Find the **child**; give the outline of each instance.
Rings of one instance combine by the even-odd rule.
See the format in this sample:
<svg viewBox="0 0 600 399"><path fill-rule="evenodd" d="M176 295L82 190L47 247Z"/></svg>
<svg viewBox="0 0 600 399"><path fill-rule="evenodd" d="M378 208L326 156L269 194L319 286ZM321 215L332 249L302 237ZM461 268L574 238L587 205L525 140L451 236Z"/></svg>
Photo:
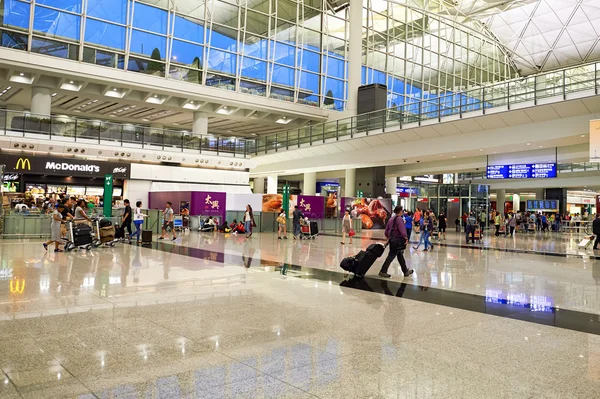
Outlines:
<svg viewBox="0 0 600 399"><path fill-rule="evenodd" d="M51 243L55 243L55 247L54 252L65 252L59 248L61 236L61 225L63 217L62 218L62 213L65 209L64 204L60 204L57 209L54 210L52 214L51 225L51 240L43 244L44 248L48 251L48 247Z"/></svg>

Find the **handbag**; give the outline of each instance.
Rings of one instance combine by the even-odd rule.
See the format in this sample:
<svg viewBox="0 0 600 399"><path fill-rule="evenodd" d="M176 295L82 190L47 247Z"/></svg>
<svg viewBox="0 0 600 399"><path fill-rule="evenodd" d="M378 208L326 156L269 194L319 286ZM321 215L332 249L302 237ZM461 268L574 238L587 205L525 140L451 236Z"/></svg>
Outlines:
<svg viewBox="0 0 600 399"><path fill-rule="evenodd" d="M354 237L356 234L354 229L350 229L348 233L349 238L350 237Z"/></svg>
<svg viewBox="0 0 600 399"><path fill-rule="evenodd" d="M286 224L286 220L285 217L281 216L279 216L278 218L277 216L276 222L279 224Z"/></svg>

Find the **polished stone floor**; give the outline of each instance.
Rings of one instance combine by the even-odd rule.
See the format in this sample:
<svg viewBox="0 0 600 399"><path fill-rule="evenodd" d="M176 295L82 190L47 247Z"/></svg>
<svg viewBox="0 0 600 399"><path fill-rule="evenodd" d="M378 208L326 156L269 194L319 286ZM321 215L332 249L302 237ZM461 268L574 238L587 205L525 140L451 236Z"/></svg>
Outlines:
<svg viewBox="0 0 600 399"><path fill-rule="evenodd" d="M342 246L339 237L323 236L311 241L277 240L273 234L257 234L248 240L233 235L188 233L174 244L156 243L150 248L123 245L78 253L46 253L38 241L0 240L0 398L439 398L592 398L600 396L600 335L581 332L576 323L554 327L546 322L570 313L595 325L600 320L600 260L579 254L564 256L491 250L494 238L482 247L464 248L459 237L449 236L446 246L437 246L433 252L410 251L406 257L416 276L403 280L395 263L390 283L373 276L381 265L381 258L364 281L354 284L339 269L339 260L374 242L370 236ZM517 312L527 312L532 321L514 320ZM466 310L474 300L490 306ZM550 239L540 236L538 246Z"/></svg>

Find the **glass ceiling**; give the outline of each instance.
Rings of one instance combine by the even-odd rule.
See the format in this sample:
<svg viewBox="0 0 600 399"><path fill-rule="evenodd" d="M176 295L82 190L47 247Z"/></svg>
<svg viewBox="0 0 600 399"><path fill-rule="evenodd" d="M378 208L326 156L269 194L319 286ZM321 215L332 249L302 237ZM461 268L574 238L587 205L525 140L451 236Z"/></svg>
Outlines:
<svg viewBox="0 0 600 399"><path fill-rule="evenodd" d="M521 75L525 75L583 63L600 59L600 0L389 0L395 2L423 8L455 19L462 23L479 25L480 29L495 37L506 49Z"/></svg>

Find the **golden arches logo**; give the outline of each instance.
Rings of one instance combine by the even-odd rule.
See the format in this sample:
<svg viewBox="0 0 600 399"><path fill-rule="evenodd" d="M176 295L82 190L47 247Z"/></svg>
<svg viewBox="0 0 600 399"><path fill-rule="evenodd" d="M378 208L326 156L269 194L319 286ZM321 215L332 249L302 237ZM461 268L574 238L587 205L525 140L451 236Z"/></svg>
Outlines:
<svg viewBox="0 0 600 399"><path fill-rule="evenodd" d="M31 170L31 166L30 161L28 158L19 158L16 164L15 169L18 170L20 169L25 170Z"/></svg>
<svg viewBox="0 0 600 399"><path fill-rule="evenodd" d="M25 279L12 279L10 282L9 286L11 294L12 293L16 293L21 294L24 292L25 286Z"/></svg>

